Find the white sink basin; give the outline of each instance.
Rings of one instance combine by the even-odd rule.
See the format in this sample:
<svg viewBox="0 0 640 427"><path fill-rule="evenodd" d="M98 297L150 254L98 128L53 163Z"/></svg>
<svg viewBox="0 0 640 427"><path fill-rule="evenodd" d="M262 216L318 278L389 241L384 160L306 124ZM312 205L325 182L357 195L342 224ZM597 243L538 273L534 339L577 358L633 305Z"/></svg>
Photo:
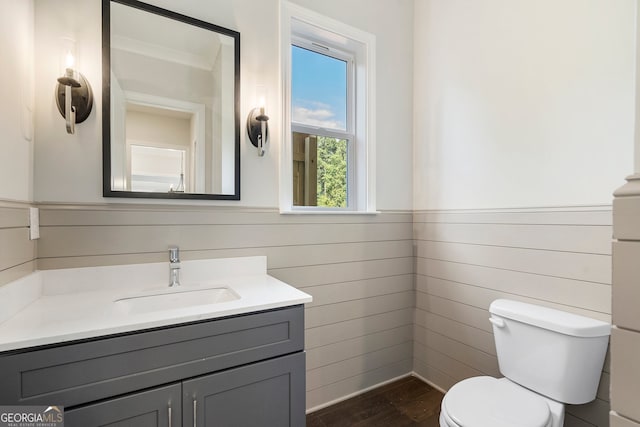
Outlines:
<svg viewBox="0 0 640 427"><path fill-rule="evenodd" d="M234 291L226 287L214 287L210 288L199 288L195 289L181 288L171 289L164 291L160 291L121 298L114 301L117 308L131 314L144 313L166 310L181 309L198 306L216 304L236 300L240 298Z"/></svg>

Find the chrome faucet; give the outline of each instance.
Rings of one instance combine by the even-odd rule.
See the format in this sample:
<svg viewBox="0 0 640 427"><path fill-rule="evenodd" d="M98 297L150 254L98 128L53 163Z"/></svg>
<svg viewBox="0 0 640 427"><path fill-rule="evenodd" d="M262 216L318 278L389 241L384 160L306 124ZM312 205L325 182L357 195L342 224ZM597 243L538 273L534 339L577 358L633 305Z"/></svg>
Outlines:
<svg viewBox="0 0 640 427"><path fill-rule="evenodd" d="M169 247L169 266L170 270L169 281L169 287L179 286L180 284L179 278L180 272L179 247Z"/></svg>

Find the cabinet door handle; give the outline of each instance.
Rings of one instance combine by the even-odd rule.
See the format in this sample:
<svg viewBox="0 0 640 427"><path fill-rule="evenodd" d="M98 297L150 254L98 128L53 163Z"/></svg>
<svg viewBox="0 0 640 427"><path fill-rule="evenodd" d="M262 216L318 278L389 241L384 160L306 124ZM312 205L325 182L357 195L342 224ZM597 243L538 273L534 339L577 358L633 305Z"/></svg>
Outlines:
<svg viewBox="0 0 640 427"><path fill-rule="evenodd" d="M172 427L172 410L171 406L168 406L168 427Z"/></svg>
<svg viewBox="0 0 640 427"><path fill-rule="evenodd" d="M193 404L193 427L197 427L197 401L194 397Z"/></svg>

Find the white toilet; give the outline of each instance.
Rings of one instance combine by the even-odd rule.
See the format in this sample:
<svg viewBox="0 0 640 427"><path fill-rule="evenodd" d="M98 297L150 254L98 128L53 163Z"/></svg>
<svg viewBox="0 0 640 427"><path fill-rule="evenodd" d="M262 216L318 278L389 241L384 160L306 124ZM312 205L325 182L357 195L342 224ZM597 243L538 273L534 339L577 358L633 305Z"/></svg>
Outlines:
<svg viewBox="0 0 640 427"><path fill-rule="evenodd" d="M486 376L470 378L455 384L446 394L442 402L440 420L440 427L562 427L564 420L564 404L583 404L595 399L610 334L610 324L589 318L544 307L499 298L491 304L490 310L500 371L506 377L499 379Z"/></svg>

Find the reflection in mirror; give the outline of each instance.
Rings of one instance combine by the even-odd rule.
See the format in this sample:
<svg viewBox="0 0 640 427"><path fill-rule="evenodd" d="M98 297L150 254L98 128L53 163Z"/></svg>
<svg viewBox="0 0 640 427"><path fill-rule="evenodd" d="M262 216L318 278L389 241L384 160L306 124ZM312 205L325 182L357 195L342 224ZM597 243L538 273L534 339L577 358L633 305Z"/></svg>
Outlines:
<svg viewBox="0 0 640 427"><path fill-rule="evenodd" d="M103 0L103 53L105 89L103 95L103 131L104 195L112 197L239 199L239 33L133 0Z"/></svg>

